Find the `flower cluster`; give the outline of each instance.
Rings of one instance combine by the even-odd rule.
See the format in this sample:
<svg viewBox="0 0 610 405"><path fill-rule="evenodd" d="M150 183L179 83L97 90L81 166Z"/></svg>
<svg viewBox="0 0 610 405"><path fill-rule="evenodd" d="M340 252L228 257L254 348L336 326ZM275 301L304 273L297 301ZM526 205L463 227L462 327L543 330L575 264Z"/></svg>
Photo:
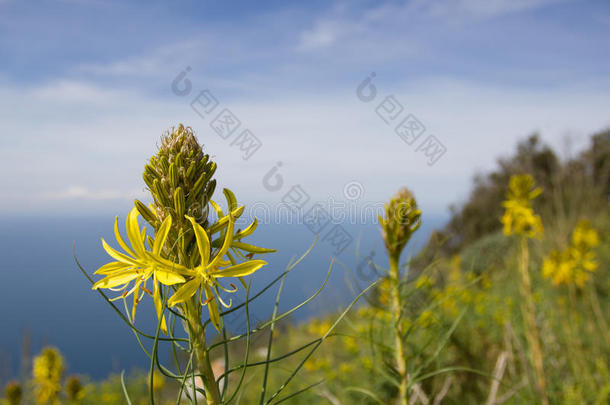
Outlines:
<svg viewBox="0 0 610 405"><path fill-rule="evenodd" d="M227 308L232 304L223 302L219 290L230 293L238 290L232 282L229 288L220 284L219 279L229 277L241 277L251 274L266 264L263 260L253 259L253 255L275 251L243 243L242 239L253 233L257 226L256 218L246 229L235 231L235 221L244 213L244 206L238 206L236 196L228 189L223 190L229 208L227 215L211 198L217 183L211 178L217 167L202 150L191 130L181 125L163 137L159 152L146 165L143 177L152 195L153 203L148 206L137 200L126 220L126 231L129 244L120 235L117 218L114 227L116 240L125 253L115 250L102 239L103 248L115 260L99 268L95 273L105 277L93 284L93 289L105 288L122 293L112 300L132 298L131 320L135 321L137 305L146 294L152 296L162 331L167 334L167 326L164 314L164 300L170 306L200 301L202 305L207 305L211 322L218 331L222 327L218 302ZM140 228L137 220L140 214L154 229L154 238L147 234L146 227ZM217 220L210 226L208 221L208 203L215 209Z"/></svg>
<svg viewBox="0 0 610 405"><path fill-rule="evenodd" d="M569 284L575 284L581 289L590 278L590 274L596 270L598 266L594 250L593 250L599 243L599 236L596 230L592 228L590 222L586 220L581 220L572 233L571 243L562 251L554 250L544 259L542 268L543 276L552 280L553 285Z"/></svg>
<svg viewBox="0 0 610 405"><path fill-rule="evenodd" d="M398 257L414 232L418 229L421 224L421 210L418 209L416 201L412 193L406 188L402 188L398 192L389 202L385 204L385 219L380 214L378 218L382 228L382 234L386 248L390 255L394 257Z"/></svg>
<svg viewBox="0 0 610 405"><path fill-rule="evenodd" d="M531 175L525 174L523 175L515 175L510 178L506 201L502 202L505 208L505 212L501 220L504 226L504 233L508 236L513 234L530 237L541 237L544 231L542 222L539 216L535 214L531 204L532 200L541 194L541 188L535 187L535 183Z"/></svg>
<svg viewBox="0 0 610 405"><path fill-rule="evenodd" d="M60 403L58 397L61 390L61 380L64 370L64 364L62 356L57 349L50 347L46 347L39 355L34 358L32 371L34 383L36 390L36 401L41 404L48 404L46 403L56 404Z"/></svg>

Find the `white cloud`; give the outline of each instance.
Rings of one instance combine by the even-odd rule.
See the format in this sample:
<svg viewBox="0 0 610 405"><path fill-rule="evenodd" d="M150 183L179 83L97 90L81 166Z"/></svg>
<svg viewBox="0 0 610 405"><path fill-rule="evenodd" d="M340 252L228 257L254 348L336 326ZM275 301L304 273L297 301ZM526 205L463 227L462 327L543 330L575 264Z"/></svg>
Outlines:
<svg viewBox="0 0 610 405"><path fill-rule="evenodd" d="M454 18L461 16L465 17L484 18L488 18L540 8L552 4L567 1L565 0L451 0L449 1L424 1L414 2L427 10L430 14L438 16Z"/></svg>
<svg viewBox="0 0 610 405"><path fill-rule="evenodd" d="M41 202L54 201L63 201L86 200L98 201L115 200L121 200L137 198L144 198L144 193L140 190L123 191L115 190L90 190L86 187L82 186L69 186L67 189L55 192L44 193L40 195Z"/></svg>
<svg viewBox="0 0 610 405"><path fill-rule="evenodd" d="M610 102L610 85L598 83L597 87L569 87L547 90L493 86L447 78L430 78L417 83L395 83L391 86L378 82L378 98L368 105L355 98L355 86L315 97L291 93L273 98L257 93L221 102L238 116L244 128L250 128L263 142L263 148L247 162L233 145L217 136L209 127L210 119L202 120L189 107L190 98L153 99L134 91L119 90L88 83L71 84L61 81L25 90L5 87L0 90L0 109L12 111L3 122L6 134L0 154L0 171L11 174L0 178L0 187L11 197L0 200L0 210L19 211L25 207L45 210L46 201L82 202L73 209L85 209L90 204L132 199L137 189L143 197L141 174L145 162L154 151L160 135L168 126L183 122L193 126L205 148L217 159L219 185L233 188L244 201L279 201L283 192L271 193L262 188L262 178L277 161L283 161L282 171L287 187L300 183L315 199L341 198L344 185L352 179L364 184L366 201L383 200L402 184L413 188L424 205L439 211L466 194L474 170L492 168L497 157L510 152L517 140L537 130L554 145L561 147L565 134L572 134L576 148L584 147L591 133L610 125L607 113ZM382 98L392 93L408 113L414 113L449 150L435 166L427 166L425 157L406 144L376 115L375 108Z"/></svg>

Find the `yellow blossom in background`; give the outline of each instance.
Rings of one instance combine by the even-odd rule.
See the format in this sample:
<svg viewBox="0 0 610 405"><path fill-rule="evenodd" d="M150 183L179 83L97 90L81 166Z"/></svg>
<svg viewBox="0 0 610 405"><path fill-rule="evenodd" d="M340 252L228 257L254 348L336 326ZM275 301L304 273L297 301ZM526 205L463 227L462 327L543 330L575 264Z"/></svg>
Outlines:
<svg viewBox="0 0 610 405"><path fill-rule="evenodd" d="M531 175L526 174L524 175L515 175L510 178L509 187L507 194L507 200L502 203L505 208L505 212L501 220L504 226L504 231L505 235L509 236L513 234L530 237L541 237L544 232L542 222L539 216L535 214L530 202L541 193L541 188L535 187L535 183Z"/></svg>
<svg viewBox="0 0 610 405"><path fill-rule="evenodd" d="M34 358L32 371L35 388L36 400L38 404L59 404L58 395L61 389L61 380L64 370L64 362L62 357L58 350L52 347L46 347L39 355Z"/></svg>
<svg viewBox="0 0 610 405"><path fill-rule="evenodd" d="M6 400L8 405L19 405L21 401L22 395L22 389L19 383L15 381L10 381L5 387L5 392Z"/></svg>
<svg viewBox="0 0 610 405"><path fill-rule="evenodd" d="M317 336L322 336L332 327L332 323L331 322L326 320L322 321L321 320L313 319L307 326L307 332L310 334Z"/></svg>
<svg viewBox="0 0 610 405"><path fill-rule="evenodd" d="M363 356L365 357L361 357L361 362L364 369L368 370L372 370L373 368L373 362L372 358L368 356Z"/></svg>
<svg viewBox="0 0 610 405"><path fill-rule="evenodd" d="M553 250L549 254L543 261L542 270L543 276L552 280L553 285L567 285L574 284L581 289L589 279L591 274L596 271L598 265L595 253L592 249L599 244L599 236L596 230L591 227L589 221L581 220L573 231L570 245L562 251Z"/></svg>
<svg viewBox="0 0 610 405"><path fill-rule="evenodd" d="M599 245L600 242L598 232L593 228L588 220L581 220L577 225L572 234L572 242L573 246L582 247L593 248Z"/></svg>
<svg viewBox="0 0 610 405"><path fill-rule="evenodd" d="M345 362L340 364L339 370L343 375L352 373L354 370L353 364Z"/></svg>
<svg viewBox="0 0 610 405"><path fill-rule="evenodd" d="M424 310L419 316L417 320L417 322L421 327L426 328L430 326L434 323L436 322L436 321L434 313L430 310Z"/></svg>
<svg viewBox="0 0 610 405"><path fill-rule="evenodd" d="M164 375L159 372L160 371L155 370L153 373L153 384L152 389L154 392L158 392L162 391L166 384L166 380ZM150 387L150 373L147 379L147 383Z"/></svg>
<svg viewBox="0 0 610 405"><path fill-rule="evenodd" d="M72 376L67 379L65 386L65 390L68 396L69 401L73 403L78 402L84 395L84 388L78 376Z"/></svg>
<svg viewBox="0 0 610 405"><path fill-rule="evenodd" d="M449 280L453 282L458 281L461 277L461 256L459 255L453 255L451 258L450 263L449 276Z"/></svg>
<svg viewBox="0 0 610 405"><path fill-rule="evenodd" d="M344 338L345 347L347 351L353 354L357 354L358 353L360 348L356 340L356 338L349 336L348 336Z"/></svg>
<svg viewBox="0 0 610 405"><path fill-rule="evenodd" d="M418 289L422 289L427 288L434 285L434 280L430 277L425 275L421 275L417 280L416 284L416 288Z"/></svg>
<svg viewBox="0 0 610 405"><path fill-rule="evenodd" d="M392 283L390 278L386 278L379 284L378 291L379 294L378 297L379 304L380 304L385 307L389 304L390 300L390 294L392 286Z"/></svg>
<svg viewBox="0 0 610 405"><path fill-rule="evenodd" d="M304 365L305 369L309 371L330 370L330 363L328 359L326 358L309 358L305 364Z"/></svg>

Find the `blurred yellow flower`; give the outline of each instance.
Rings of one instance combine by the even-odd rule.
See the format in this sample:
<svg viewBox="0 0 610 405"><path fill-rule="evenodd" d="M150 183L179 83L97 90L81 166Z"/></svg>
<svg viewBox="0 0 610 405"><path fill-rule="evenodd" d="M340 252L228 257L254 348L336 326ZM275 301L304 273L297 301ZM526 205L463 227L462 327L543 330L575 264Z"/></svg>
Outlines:
<svg viewBox="0 0 610 405"><path fill-rule="evenodd" d="M56 348L48 347L43 349L40 355L36 356L33 361L33 367L32 371L35 388L36 400L38 404L59 404L58 396L61 389L61 380L64 370L64 362L62 356Z"/></svg>
<svg viewBox="0 0 610 405"><path fill-rule="evenodd" d="M68 395L68 399L71 403L75 403L82 399L84 393L83 386L81 382L79 377L75 376L72 376L67 379L65 386L65 390Z"/></svg>
<svg viewBox="0 0 610 405"><path fill-rule="evenodd" d="M21 401L22 395L22 389L19 383L15 381L10 381L12 382L7 383L5 387L5 392L6 400L8 405L19 405Z"/></svg>
<svg viewBox="0 0 610 405"><path fill-rule="evenodd" d="M581 220L577 225L572 234L572 242L573 246L580 247L594 248L600 244L599 236L596 230L593 228L588 220Z"/></svg>
<svg viewBox="0 0 610 405"><path fill-rule="evenodd" d="M153 384L152 388L154 392L158 392L162 390L165 386L166 379L165 378L163 374L156 370L153 373ZM147 383L150 387L150 373L147 379Z"/></svg>
<svg viewBox="0 0 610 405"><path fill-rule="evenodd" d="M357 354L358 353L360 348L355 338L350 336L348 336L344 338L345 346L346 350L351 353L353 354Z"/></svg>
<svg viewBox="0 0 610 405"><path fill-rule="evenodd" d="M421 275L417 280L416 284L416 288L419 289L426 288L431 286L434 285L434 280L430 277L425 275Z"/></svg>
<svg viewBox="0 0 610 405"><path fill-rule="evenodd" d="M515 175L510 178L509 187L507 194L507 200L502 203L505 208L505 212L501 220L504 226L504 231L505 235L509 236L513 234L533 238L542 236L544 232L543 226L540 217L535 214L530 202L541 193L541 189L535 186L533 178L526 173L525 175Z"/></svg>
<svg viewBox="0 0 610 405"><path fill-rule="evenodd" d="M581 289L589 279L591 274L596 271L598 265L593 248L599 244L599 237L597 231L593 229L588 221L584 220L579 222L573 232L570 245L562 251L553 250L549 254L543 261L542 270L543 276L552 280L553 285L569 284L574 284Z"/></svg>

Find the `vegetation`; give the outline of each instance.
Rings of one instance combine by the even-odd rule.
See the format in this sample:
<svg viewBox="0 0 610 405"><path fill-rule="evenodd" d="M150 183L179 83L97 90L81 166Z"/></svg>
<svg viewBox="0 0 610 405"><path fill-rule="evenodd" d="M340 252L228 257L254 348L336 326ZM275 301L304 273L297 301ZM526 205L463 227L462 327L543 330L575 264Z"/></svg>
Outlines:
<svg viewBox="0 0 610 405"><path fill-rule="evenodd" d="M116 261L97 271L104 276L93 288L121 288L117 299L133 299L131 311L126 304L124 317L151 359L149 371L109 376L106 381L94 382L85 377L64 377L62 357L56 349L47 348L33 361L32 378L6 385L6 404L33 403L109 404L135 403L214 403L447 404L606 404L610 402L610 284L608 274L610 263L610 131L593 135L590 147L578 156L561 161L536 135L519 144L515 156L500 160L498 169L487 176L477 176L471 198L454 211L447 227L433 234L425 248L412 260L401 257L401 252L419 226L421 213L411 192L403 188L386 205L380 224L390 265L387 270L372 261L380 276L378 282L360 292L349 306L338 314L327 314L298 325L288 322L287 316L299 307L277 313L286 271L268 286L277 286L277 301L270 321L251 326L247 305L259 295L250 291L248 277L265 263L253 255L271 252L240 241L257 227L235 232L232 223L240 213L234 194L225 190L228 215L211 199L216 183L210 184L212 167L196 145L184 156L166 150L177 150L173 139L186 134L181 126L167 137L160 153L149 162L144 175L155 202L149 208L138 201L127 222L131 248L117 235L117 240L131 258L107 249ZM134 324L136 305L147 294L156 302L158 321L155 336L142 333ZM223 311L223 298L238 288L220 285L221 277L237 277L246 300ZM246 312L243 334L230 335L223 325L223 317L237 310ZM162 365L157 351L169 347L176 364ZM150 238L135 222L138 213L156 230ZM207 186L191 179L188 172L199 171ZM207 214L208 202L214 208L218 219L212 223ZM177 320L185 326L185 339L174 329ZM206 341L205 328L211 323L215 337ZM147 279L153 283L151 292L145 285ZM201 316L205 305L210 316Z"/></svg>

